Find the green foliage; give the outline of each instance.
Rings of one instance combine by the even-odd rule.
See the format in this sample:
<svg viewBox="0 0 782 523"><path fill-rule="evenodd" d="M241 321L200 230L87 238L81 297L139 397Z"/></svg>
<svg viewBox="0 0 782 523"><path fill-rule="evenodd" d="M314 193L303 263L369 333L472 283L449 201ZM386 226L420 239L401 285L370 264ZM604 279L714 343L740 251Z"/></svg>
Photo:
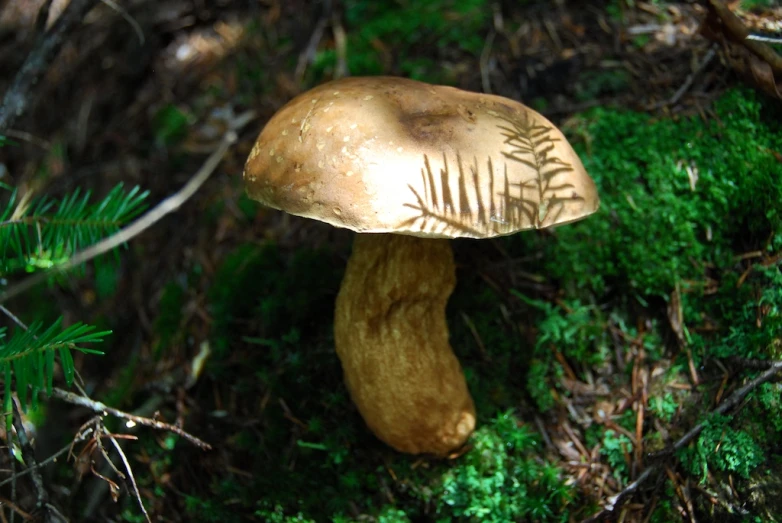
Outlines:
<svg viewBox="0 0 782 523"><path fill-rule="evenodd" d="M721 288L716 300L710 304L711 314L719 314L726 322L726 332L716 342L697 335L693 335L693 343L698 352L706 356L722 358L730 357L757 358L782 358L782 347L779 342L779 334L782 330L782 272L778 266L764 267L758 265L753 268L754 275L742 288L737 289L733 279L729 280ZM762 321L758 321L758 310L764 311ZM756 293L760 295L759 299L753 298Z"/></svg>
<svg viewBox="0 0 782 523"><path fill-rule="evenodd" d="M20 199L16 190L7 189L6 199L0 206L0 276L5 277L22 270L29 272L51 268L68 261L74 253L119 230L122 225L141 212L147 194L136 187L126 192L120 183L97 203L90 203L90 193L77 190L58 200L44 196L27 201ZM98 331L96 327L79 323L63 328L59 319L48 325L41 321L34 322L27 329L17 328L9 337L5 329L0 329L0 370L4 387L4 409L7 425L11 423L11 391L17 393L24 407L30 399L35 406L40 391L51 392L55 373L55 360L58 355L65 382L70 386L75 372L71 351L99 353L82 345L99 342L111 331ZM115 271L98 270L97 290L104 294L113 289L116 275Z"/></svg>
<svg viewBox="0 0 782 523"><path fill-rule="evenodd" d="M652 413L664 422L670 422L679 407L679 406L674 396L671 392L665 392L664 394L657 396L653 396L649 398L649 408Z"/></svg>
<svg viewBox="0 0 782 523"><path fill-rule="evenodd" d="M83 347L83 344L100 342L111 331L98 331L92 326L77 323L65 328L61 328L61 318L46 328L39 322L31 324L28 329L16 329L9 337L6 328L0 328L0 372L3 376L4 390L3 401L6 423L10 425L12 409L12 391L17 394L22 405L26 406L31 399L33 407L37 406L39 392L51 393L55 371L55 359L58 354L66 383L70 385L74 375L74 367L71 351L78 350L82 352L99 354L101 352Z"/></svg>
<svg viewBox="0 0 782 523"><path fill-rule="evenodd" d="M127 192L120 183L98 202L90 204L90 193L77 190L58 200L44 196L26 203L20 202L16 191L11 191L4 205L0 205L0 277L23 269L29 272L53 267L66 261L76 252L119 230L121 226L143 210L143 202L148 193L136 187Z"/></svg>
<svg viewBox="0 0 782 523"><path fill-rule="evenodd" d="M626 457L631 455L633 447L632 442L627 436L609 429L604 431L600 453L604 456L609 464L614 475L623 481L626 481L629 472Z"/></svg>
<svg viewBox="0 0 782 523"><path fill-rule="evenodd" d="M260 509L255 512L255 516L262 518L262 521L269 523L315 523L315 520L307 518L300 513L293 516L286 515L282 506L278 504L271 509L265 508ZM269 505L265 502L261 502L262 505Z"/></svg>
<svg viewBox="0 0 782 523"><path fill-rule="evenodd" d="M778 5L778 0L741 0L740 4L742 9L750 10L754 10L773 7Z"/></svg>
<svg viewBox="0 0 782 523"><path fill-rule="evenodd" d="M414 49L426 48L443 49L449 47L478 56L483 46L491 9L486 0L437 0L425 2L415 2L408 0L347 0L344 4L347 36L347 66L352 75L374 75L391 72L386 69L386 62L393 57L399 57L397 63L390 64L394 69L395 74L421 80L442 81L441 68L435 61L415 55ZM336 63L336 52L331 49L317 53L314 68L319 75L333 69Z"/></svg>
<svg viewBox="0 0 782 523"><path fill-rule="evenodd" d="M704 423L705 427L697 440L690 446L681 450L679 456L692 475L705 479L710 470L734 472L744 478L748 478L753 469L765 461L765 453L749 432L737 430L731 426L732 416L726 416L710 414Z"/></svg>
<svg viewBox="0 0 782 523"><path fill-rule="evenodd" d="M534 358L530 365L527 378L527 389L541 411L546 411L554 406L554 398L551 391L560 381L563 366L552 357L555 350L561 352L563 357L579 366L599 366L607 359L608 347L605 341L605 323L598 308L584 305L577 301L563 302L561 306L539 300L533 300L512 289L512 294L541 312L541 318L537 323L539 329L534 350Z"/></svg>
<svg viewBox="0 0 782 523"><path fill-rule="evenodd" d="M187 128L192 118L192 116L173 104L168 104L158 110L154 116L153 123L156 143L165 146L172 146L186 136Z"/></svg>
<svg viewBox="0 0 782 523"><path fill-rule="evenodd" d="M730 261L735 248L733 237L745 245L762 244L775 231L782 231L782 185L779 181L779 163L772 151L782 150L782 118L774 108L763 109L756 95L746 91L731 91L714 106L718 119L706 122L694 117L677 121L653 119L647 115L609 109L599 109L589 112L581 120L577 132L587 140L575 144L601 195L601 210L581 223L557 229L557 242L545 242L533 235L517 235L508 242L527 242L526 253L538 249L545 252L545 272L562 282L565 287L588 288L600 296L607 288L639 295L668 296L678 282L686 281L696 289L703 277L705 264L723 266Z"/></svg>
<svg viewBox="0 0 782 523"><path fill-rule="evenodd" d="M472 439L473 449L461 458L454 467L443 475L438 494L439 500L437 508L438 522L460 521L503 522L520 520L549 521L559 519L572 497L572 490L564 484L557 467L538 460L536 453L539 443L537 435L524 426L520 426L517 418L509 412L500 415L490 423L478 429Z"/></svg>
<svg viewBox="0 0 782 523"><path fill-rule="evenodd" d="M622 340L633 340L634 352L641 348L648 362L672 356L666 350L667 322L647 318L679 287L684 317L684 334L699 373L721 372L712 363L713 358L779 359L782 355L779 334L782 330L782 275L778 262L749 268L734 256L750 251L777 253L782 249L782 179L775 151L782 150L782 126L778 108L766 105L751 91L731 91L715 105L718 118L705 122L696 118L654 120L647 115L603 109L587 113L571 131L584 139L576 144L587 169L597 182L602 201L600 212L583 222L557 229L553 235L516 235L502 240L511 257L541 251L540 263L524 269L549 276L561 285L556 305L513 292L533 313L530 323L536 331L535 355L528 365L526 387L540 410L552 409L565 391L560 385L564 371L556 354L565 358L578 377L586 381L609 368L618 387L627 377L604 365L613 361L605 328L622 335L611 344L623 352ZM778 437L782 416L779 387L771 383L752 394L728 424L717 416L691 446L678 454L685 469L697 476L731 474L746 478L778 452ZM684 423L683 429L697 422L691 414L710 410L720 379L703 386L704 395L686 395L658 389L649 395L649 412L664 422ZM629 437L595 424L586 431L587 447L601 446L601 454L621 483L630 479L625 455L633 449ZM686 352L677 350L658 386L688 373ZM626 428L633 427L630 410L616 420ZM660 435L652 431L644 437L652 445ZM708 295L703 294L707 276L713 286ZM654 516L664 518L671 514L669 507ZM682 406L683 395L692 398ZM673 418L681 409L682 419Z"/></svg>
<svg viewBox="0 0 782 523"><path fill-rule="evenodd" d="M754 394L759 404L756 408L758 407L757 419L764 419L773 426L776 431L782 433L782 384L778 383L767 383L760 386Z"/></svg>

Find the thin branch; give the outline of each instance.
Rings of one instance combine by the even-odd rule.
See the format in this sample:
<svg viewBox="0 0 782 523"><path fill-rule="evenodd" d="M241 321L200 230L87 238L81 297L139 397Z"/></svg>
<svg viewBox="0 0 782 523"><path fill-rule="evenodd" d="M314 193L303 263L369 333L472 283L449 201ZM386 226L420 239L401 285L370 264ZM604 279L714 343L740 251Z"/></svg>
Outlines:
<svg viewBox="0 0 782 523"><path fill-rule="evenodd" d="M33 144L47 151L51 150L51 143L46 140L36 136L28 132L15 129L8 129L3 133L5 137L19 140Z"/></svg>
<svg viewBox="0 0 782 523"><path fill-rule="evenodd" d="M143 30L138 22L121 6L112 0L100 0L106 5L117 12L131 26L135 32L139 41L140 45L144 45L145 41Z"/></svg>
<svg viewBox="0 0 782 523"><path fill-rule="evenodd" d="M769 36L749 34L746 38L748 40L761 42L774 44L778 45L782 45L782 37L773 37Z"/></svg>
<svg viewBox="0 0 782 523"><path fill-rule="evenodd" d="M4 306L0 304L0 311L11 319L15 323L25 331L29 330L28 326L23 322L15 315L8 309Z"/></svg>
<svg viewBox="0 0 782 523"><path fill-rule="evenodd" d="M69 443L44 460L26 468L26 469L0 482L0 487L5 485L32 472L34 470L42 468L55 461L63 454L70 450L72 443Z"/></svg>
<svg viewBox="0 0 782 523"><path fill-rule="evenodd" d="M103 428L104 432L107 435L119 454L128 473L128 476L131 482L135 496L144 515L147 521L151 523L151 520L147 511L144 505L129 462L121 447L112 434L111 434Z"/></svg>
<svg viewBox="0 0 782 523"><path fill-rule="evenodd" d="M85 407L99 414L109 414L136 424L147 426L160 430L172 432L184 438L205 451L213 448L209 444L185 431L179 427L163 422L149 418L134 415L106 405L101 402L93 400L87 397L81 396L59 388L54 388L51 396L72 404Z"/></svg>
<svg viewBox="0 0 782 523"><path fill-rule="evenodd" d="M51 62L58 53L68 35L79 25L85 16L96 4L98 0L71 0L49 31L43 32L18 72L0 105L0 136L13 125L14 121L27 110L31 89L40 79L48 68ZM44 25L47 17L49 1L39 15L39 26ZM40 23L43 18L43 24Z"/></svg>
<svg viewBox="0 0 782 523"><path fill-rule="evenodd" d="M661 470L663 463L659 462L650 465L631 483L626 486L623 490L608 499L604 508L598 513L584 520L584 523L600 521L610 515L619 507L651 477ZM778 373L782 372L782 361L776 361L767 363L767 369L757 377L736 391L715 409L712 413L723 414L739 404L753 390L774 378ZM672 445L669 449L648 455L648 459L654 459L672 454L687 445L702 432L707 422L700 422Z"/></svg>
<svg viewBox="0 0 782 523"><path fill-rule="evenodd" d="M308 43L305 49L300 53L294 75L296 80L300 85L303 80L307 68L314 60L319 46L329 22L328 14L319 19L311 35Z"/></svg>
<svg viewBox="0 0 782 523"><path fill-rule="evenodd" d="M26 521L34 521L33 515L25 511L16 505L13 501L0 497L0 507L6 506L11 509L11 515L10 519L11 523L15 522L15 515L18 514Z"/></svg>
<svg viewBox="0 0 782 523"><path fill-rule="evenodd" d="M230 147L237 139L236 131L232 130L226 133L216 150L210 155L202 166L180 190L163 200L156 206L127 226L113 235L77 253L67 261L47 271L38 273L23 280L0 295L0 304L27 291L50 277L54 273L65 273L96 257L106 253L127 242L154 224L167 215L175 211L195 194L200 187L205 183L219 164Z"/></svg>
<svg viewBox="0 0 782 523"><path fill-rule="evenodd" d="M723 414L737 405L753 390L763 384L771 380L778 373L782 371L782 361L777 361L771 363L767 370L743 387L734 392L731 396L717 407L713 412L719 414ZM705 423L701 422L678 440L673 446L672 452L678 450L690 443L705 427Z"/></svg>

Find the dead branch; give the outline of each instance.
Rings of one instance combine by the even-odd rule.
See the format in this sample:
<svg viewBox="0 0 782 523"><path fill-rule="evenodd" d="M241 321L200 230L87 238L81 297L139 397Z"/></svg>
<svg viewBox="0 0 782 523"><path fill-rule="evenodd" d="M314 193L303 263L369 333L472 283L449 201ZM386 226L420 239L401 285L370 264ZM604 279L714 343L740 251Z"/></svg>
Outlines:
<svg viewBox="0 0 782 523"><path fill-rule="evenodd" d="M103 403L84 396L81 396L59 388L54 388L51 396L75 405L85 407L99 414L109 414L126 420L135 424L142 425L165 431L171 432L178 435L204 450L211 450L211 445L181 429L180 427L153 419L135 415L108 406Z"/></svg>

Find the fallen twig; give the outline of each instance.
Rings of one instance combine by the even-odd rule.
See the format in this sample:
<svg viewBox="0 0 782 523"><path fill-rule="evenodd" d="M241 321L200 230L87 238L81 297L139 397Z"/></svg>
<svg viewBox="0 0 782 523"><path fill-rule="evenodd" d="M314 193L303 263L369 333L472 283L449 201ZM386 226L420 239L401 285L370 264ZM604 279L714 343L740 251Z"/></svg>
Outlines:
<svg viewBox="0 0 782 523"><path fill-rule="evenodd" d="M662 461L650 465L640 474L636 480L629 484L614 496L609 497L606 504L601 511L584 520L584 523L598 521L610 515L618 508L653 475L659 472L663 466ZM715 409L712 413L723 414L737 405L754 389L774 378L778 373L782 372L782 361L768 362L766 370L747 384L736 391ZM705 422L701 422L676 441L669 449L647 455L647 459L656 459L670 455L687 445L705 428Z"/></svg>
<svg viewBox="0 0 782 523"><path fill-rule="evenodd" d="M103 403L84 396L81 396L59 388L52 389L52 396L72 404L85 407L99 414L109 414L136 424L147 426L160 430L171 432L180 436L189 441L203 450L209 450L213 447L204 441L190 434L177 426L149 418L139 416L122 411L108 406Z"/></svg>

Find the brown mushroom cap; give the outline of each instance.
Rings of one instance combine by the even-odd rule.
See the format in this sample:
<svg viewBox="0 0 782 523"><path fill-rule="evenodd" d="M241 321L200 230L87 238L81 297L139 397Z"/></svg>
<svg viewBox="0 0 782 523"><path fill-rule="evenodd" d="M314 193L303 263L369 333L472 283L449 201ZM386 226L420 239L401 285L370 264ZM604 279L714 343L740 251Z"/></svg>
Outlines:
<svg viewBox="0 0 782 523"><path fill-rule="evenodd" d="M562 133L549 121L530 108L509 99L392 77L357 77L328 82L293 99L268 122L258 138L245 167L244 178L249 196L268 206L360 232L390 232L426 237L493 237L575 221L596 211L599 203L596 187Z"/></svg>

